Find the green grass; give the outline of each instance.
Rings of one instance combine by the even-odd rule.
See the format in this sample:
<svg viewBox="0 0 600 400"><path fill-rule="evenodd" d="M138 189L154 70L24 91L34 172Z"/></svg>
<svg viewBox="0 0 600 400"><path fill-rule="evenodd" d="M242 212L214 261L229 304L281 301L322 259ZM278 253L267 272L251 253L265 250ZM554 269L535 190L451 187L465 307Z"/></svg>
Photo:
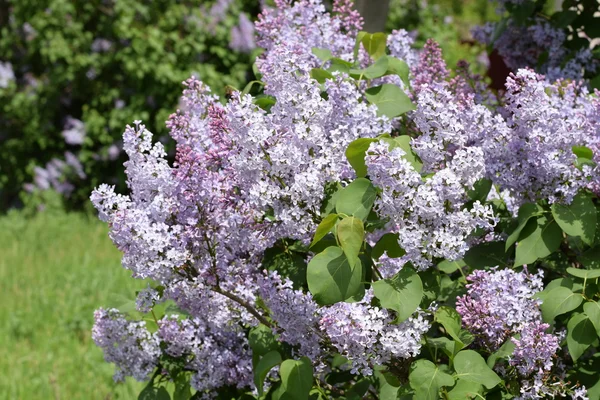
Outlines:
<svg viewBox="0 0 600 400"><path fill-rule="evenodd" d="M129 272L120 267L120 255L107 236L107 227L98 221L80 214L52 214L42 213L31 219L26 219L16 212L0 218L0 342L3 353L0 359L0 399L135 399L143 385L134 381L118 384L112 382L113 365L104 362L101 350L96 347L91 338L94 309L114 305L119 295L132 298L136 289L143 287L143 283L132 279Z"/></svg>

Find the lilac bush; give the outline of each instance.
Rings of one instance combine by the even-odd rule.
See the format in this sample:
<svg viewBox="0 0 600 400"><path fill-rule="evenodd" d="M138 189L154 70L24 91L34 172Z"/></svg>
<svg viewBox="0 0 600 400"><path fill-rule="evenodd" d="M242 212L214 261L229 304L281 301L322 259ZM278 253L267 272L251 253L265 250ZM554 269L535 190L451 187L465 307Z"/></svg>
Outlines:
<svg viewBox="0 0 600 400"><path fill-rule="evenodd" d="M136 295L137 312L97 311L93 338L117 369L116 380L128 376L148 382L141 398L378 398L399 398L406 395L419 399L484 397L535 398L558 396L589 398L599 395L593 370L599 324L596 216L598 104L583 82L562 79L552 82L530 69L520 69L507 79L505 94L490 93L483 81L462 62L453 73L433 40L418 55L405 31L389 35L360 32L361 20L346 1L336 1L330 14L319 0L278 1L258 19L256 43L266 49L257 62L258 81L222 100L197 78L186 80L181 107L166 123L176 147L176 162L168 163L165 148L140 121L126 128L123 138L129 194L119 194L111 185L101 185L90 196L102 219L110 225L110 237L123 254L123 266L150 285ZM260 94L248 94L258 82Z"/></svg>

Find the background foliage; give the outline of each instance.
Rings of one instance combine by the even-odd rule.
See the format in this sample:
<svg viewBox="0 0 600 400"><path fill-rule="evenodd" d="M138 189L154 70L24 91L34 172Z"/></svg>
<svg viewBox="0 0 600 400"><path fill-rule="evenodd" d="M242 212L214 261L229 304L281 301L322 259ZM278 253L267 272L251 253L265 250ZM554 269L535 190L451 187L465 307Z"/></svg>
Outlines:
<svg viewBox="0 0 600 400"><path fill-rule="evenodd" d="M226 84L237 86L246 81L252 58L251 48L230 49L233 28L241 29L240 13L246 13L250 19L259 12L259 1L145 0L7 0L0 2L0 62L12 64L14 78L0 88L0 209L17 204L17 195L26 183L36 180L37 188L51 187L69 193L68 205L82 207L92 188L104 180L123 186L122 161L119 142L125 125L141 119L159 136L166 132L164 121L177 107L182 82L193 74L198 75L219 94L224 94ZM69 118L82 121L85 134L80 141L66 143L63 130L71 128ZM67 159L67 166L57 160L48 165L53 159L64 160L66 151L72 152L83 166L79 172L77 162ZM46 167L46 172L33 170L35 166ZM63 185L68 180L73 186Z"/></svg>

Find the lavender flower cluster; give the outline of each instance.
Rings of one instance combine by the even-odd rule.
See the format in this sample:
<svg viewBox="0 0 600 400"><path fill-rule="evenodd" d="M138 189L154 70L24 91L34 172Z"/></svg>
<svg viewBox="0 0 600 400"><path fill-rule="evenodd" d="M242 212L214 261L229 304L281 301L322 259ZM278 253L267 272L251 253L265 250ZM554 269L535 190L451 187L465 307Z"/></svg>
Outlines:
<svg viewBox="0 0 600 400"><path fill-rule="evenodd" d="M557 361L560 343L565 337L560 333L547 333L551 330L549 324L543 322L539 306L542 302L533 295L543 289L542 279L543 275L542 270L534 275L526 271L518 272L508 270L476 271L467 277L467 294L458 298L456 307L466 328L475 335L477 343L490 352L498 350L503 343L509 340L514 344L514 349L508 360L508 365L513 368L521 381L521 399L534 399L549 396L564 395L564 383L555 376L560 374ZM499 364L496 369L504 376L509 376L512 371Z"/></svg>

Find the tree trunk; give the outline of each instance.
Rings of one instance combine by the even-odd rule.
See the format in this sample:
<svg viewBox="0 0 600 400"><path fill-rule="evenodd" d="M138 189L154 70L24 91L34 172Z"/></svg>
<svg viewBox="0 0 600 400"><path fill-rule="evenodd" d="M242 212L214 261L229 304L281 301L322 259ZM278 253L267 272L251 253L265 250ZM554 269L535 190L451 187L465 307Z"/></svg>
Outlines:
<svg viewBox="0 0 600 400"><path fill-rule="evenodd" d="M364 19L364 25L363 30L372 33L384 31L388 15L390 0L355 0L354 4L356 9Z"/></svg>

